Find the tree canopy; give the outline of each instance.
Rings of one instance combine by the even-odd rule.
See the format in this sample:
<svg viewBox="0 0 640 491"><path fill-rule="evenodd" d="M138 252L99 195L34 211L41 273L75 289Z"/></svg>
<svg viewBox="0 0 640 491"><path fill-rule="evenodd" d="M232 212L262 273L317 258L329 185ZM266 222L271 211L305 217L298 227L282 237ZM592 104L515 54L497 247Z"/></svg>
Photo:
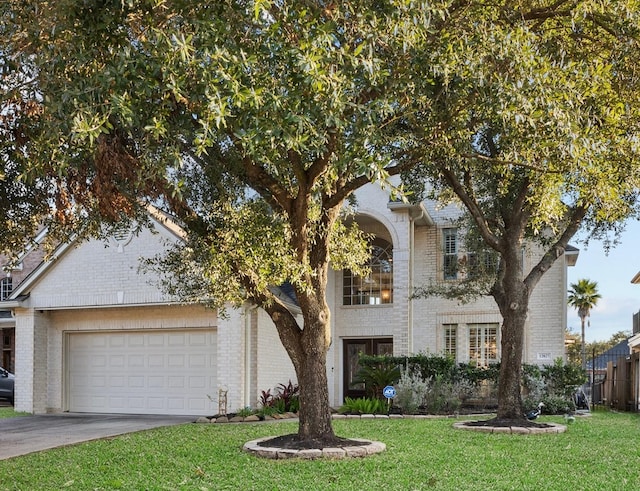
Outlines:
<svg viewBox="0 0 640 491"><path fill-rule="evenodd" d="M193 298L208 295L216 302L249 300L264 307L274 321L301 382L301 436L330 434L324 357L332 338L325 295L328 263L357 267L367 256L362 234L341 225L342 205L365 183L402 173L419 200L420 182L429 181L431 195L445 201L455 195L466 207L486 245L501 255L498 279L491 288L508 326L516 324L518 336L503 335L503 355L517 353L506 365L519 364L520 334L530 292L582 224L596 234L636 212L638 181L638 1L502 1L490 5L475 0L405 1L273 1L99 0L43 2L32 0L11 0L2 4L2 110L3 210L7 211L0 238L4 246L42 223L62 232L100 233L100 224L143 215L145 203L160 206L180 219L188 233L185 264L197 265L197 284L180 283L182 293ZM524 238L538 240L547 251L543 260L523 279L519 255ZM285 280L293 284L304 318L304 329L269 287ZM513 416L520 410L518 379L510 381L503 394ZM519 320L508 321L512 309Z"/></svg>
<svg viewBox="0 0 640 491"><path fill-rule="evenodd" d="M458 20L456 35L446 41L452 49L439 53L446 61L435 78L441 89L428 110L418 112L398 126L403 139L401 158L422 162L410 168L411 183L429 182L428 194L442 200L456 199L467 209L473 229L479 234L485 247L500 255L496 274L485 292L493 296L504 318L501 334L502 358L499 393L498 419L522 419L519 370L522 360L523 338L530 296L544 274L564 252L580 227L593 236L617 230L628 216L637 216L640 168L638 164L639 92L637 67L639 22L636 2L560 2L548 5L532 1L530 9L509 10L510 2L501 3L502 7L471 6L475 14ZM522 252L537 249L543 255L525 270ZM434 292L428 284L424 292Z"/></svg>

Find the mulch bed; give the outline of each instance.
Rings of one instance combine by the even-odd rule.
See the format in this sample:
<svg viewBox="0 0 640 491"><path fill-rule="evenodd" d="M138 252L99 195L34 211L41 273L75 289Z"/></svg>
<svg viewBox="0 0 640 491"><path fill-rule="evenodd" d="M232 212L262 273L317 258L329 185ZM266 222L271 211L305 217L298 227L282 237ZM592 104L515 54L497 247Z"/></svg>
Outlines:
<svg viewBox="0 0 640 491"><path fill-rule="evenodd" d="M471 421L465 422L464 425L469 426L505 427L513 427L536 428L549 428L553 426L545 423L538 423L525 419L520 419L516 420L512 419L503 419L493 418L487 420Z"/></svg>
<svg viewBox="0 0 640 491"><path fill-rule="evenodd" d="M297 450L318 449L334 447L341 447L362 446L367 445L371 442L337 437L322 439L301 440L297 434L289 434L277 437L257 443L260 447L274 447L293 450Z"/></svg>

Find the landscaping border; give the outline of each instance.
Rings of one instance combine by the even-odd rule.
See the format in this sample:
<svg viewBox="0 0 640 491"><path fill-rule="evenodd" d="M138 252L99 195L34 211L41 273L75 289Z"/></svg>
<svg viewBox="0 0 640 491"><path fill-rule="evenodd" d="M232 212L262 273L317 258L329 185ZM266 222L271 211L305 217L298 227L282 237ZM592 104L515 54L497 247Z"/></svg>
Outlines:
<svg viewBox="0 0 640 491"><path fill-rule="evenodd" d="M380 453L386 450L386 445L382 442L353 438L349 439L363 444L337 447L328 447L320 449L288 449L277 447L269 447L261 446L260 443L274 438L273 436L269 436L250 441L244 444L243 450L259 457L273 459L289 459L293 458L310 459L326 458L331 459L339 459L363 457Z"/></svg>
<svg viewBox="0 0 640 491"><path fill-rule="evenodd" d="M544 423L544 426L536 427L504 426L493 426L471 425L467 424L469 421L461 421L453 424L453 428L462 430L487 433L516 434L555 434L564 433L568 428L564 425L553 423Z"/></svg>

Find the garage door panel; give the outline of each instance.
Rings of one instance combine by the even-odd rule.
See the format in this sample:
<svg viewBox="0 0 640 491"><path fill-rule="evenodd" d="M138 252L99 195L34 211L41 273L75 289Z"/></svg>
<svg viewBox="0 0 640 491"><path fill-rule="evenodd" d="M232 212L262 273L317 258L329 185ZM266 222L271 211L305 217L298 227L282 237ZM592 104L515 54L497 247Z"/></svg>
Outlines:
<svg viewBox="0 0 640 491"><path fill-rule="evenodd" d="M126 344L126 343L124 335L113 335L108 338L108 344L110 348L124 348Z"/></svg>
<svg viewBox="0 0 640 491"><path fill-rule="evenodd" d="M132 355L128 356L127 364L129 369L136 368L145 368L145 356L142 354L134 354L136 355Z"/></svg>
<svg viewBox="0 0 640 491"><path fill-rule="evenodd" d="M159 368L164 366L165 361L165 357L164 355L152 354L153 355L149 355L148 360L149 368Z"/></svg>
<svg viewBox="0 0 640 491"><path fill-rule="evenodd" d="M108 365L110 369L125 368L125 357L121 355L110 355L108 361ZM106 362L105 357L98 357L105 361L101 366L106 367Z"/></svg>
<svg viewBox="0 0 640 491"><path fill-rule="evenodd" d="M158 414L182 414L205 415L213 408L208 396L217 392L217 383L215 359L216 345L215 331L186 330L182 332L167 331L116 333L111 332L69 333L68 389L69 410L79 412L100 412ZM178 348L183 353L175 353Z"/></svg>

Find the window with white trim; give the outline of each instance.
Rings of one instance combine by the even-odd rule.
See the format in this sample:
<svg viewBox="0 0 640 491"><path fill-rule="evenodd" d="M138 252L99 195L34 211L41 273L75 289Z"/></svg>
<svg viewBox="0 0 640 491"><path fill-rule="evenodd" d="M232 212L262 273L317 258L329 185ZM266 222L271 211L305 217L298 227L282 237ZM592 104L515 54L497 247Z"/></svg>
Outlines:
<svg viewBox="0 0 640 491"><path fill-rule="evenodd" d="M476 363L479 366L486 366L492 363L498 362L498 342L499 324L495 323L488 323L486 324L469 324L469 360Z"/></svg>
<svg viewBox="0 0 640 491"><path fill-rule="evenodd" d="M498 268L499 262L499 255L493 251L488 250L484 250L479 252L471 252L467 254L467 262L468 264L467 277L472 278L495 274Z"/></svg>
<svg viewBox="0 0 640 491"><path fill-rule="evenodd" d="M7 299L10 295L12 291L12 279L11 277L7 277L0 280L0 301L3 300Z"/></svg>
<svg viewBox="0 0 640 491"><path fill-rule="evenodd" d="M445 355L453 357L453 359L457 359L457 324L443 324L444 346L443 350Z"/></svg>
<svg viewBox="0 0 640 491"><path fill-rule="evenodd" d="M443 242L443 276L445 280L455 280L458 276L458 238L457 236L458 232L456 228L445 228L442 230Z"/></svg>
<svg viewBox="0 0 640 491"><path fill-rule="evenodd" d="M348 270L343 270L343 305L376 305L393 303L393 251L392 244L383 239L378 238L372 243L370 260L368 265L370 272L367 276L359 276Z"/></svg>

